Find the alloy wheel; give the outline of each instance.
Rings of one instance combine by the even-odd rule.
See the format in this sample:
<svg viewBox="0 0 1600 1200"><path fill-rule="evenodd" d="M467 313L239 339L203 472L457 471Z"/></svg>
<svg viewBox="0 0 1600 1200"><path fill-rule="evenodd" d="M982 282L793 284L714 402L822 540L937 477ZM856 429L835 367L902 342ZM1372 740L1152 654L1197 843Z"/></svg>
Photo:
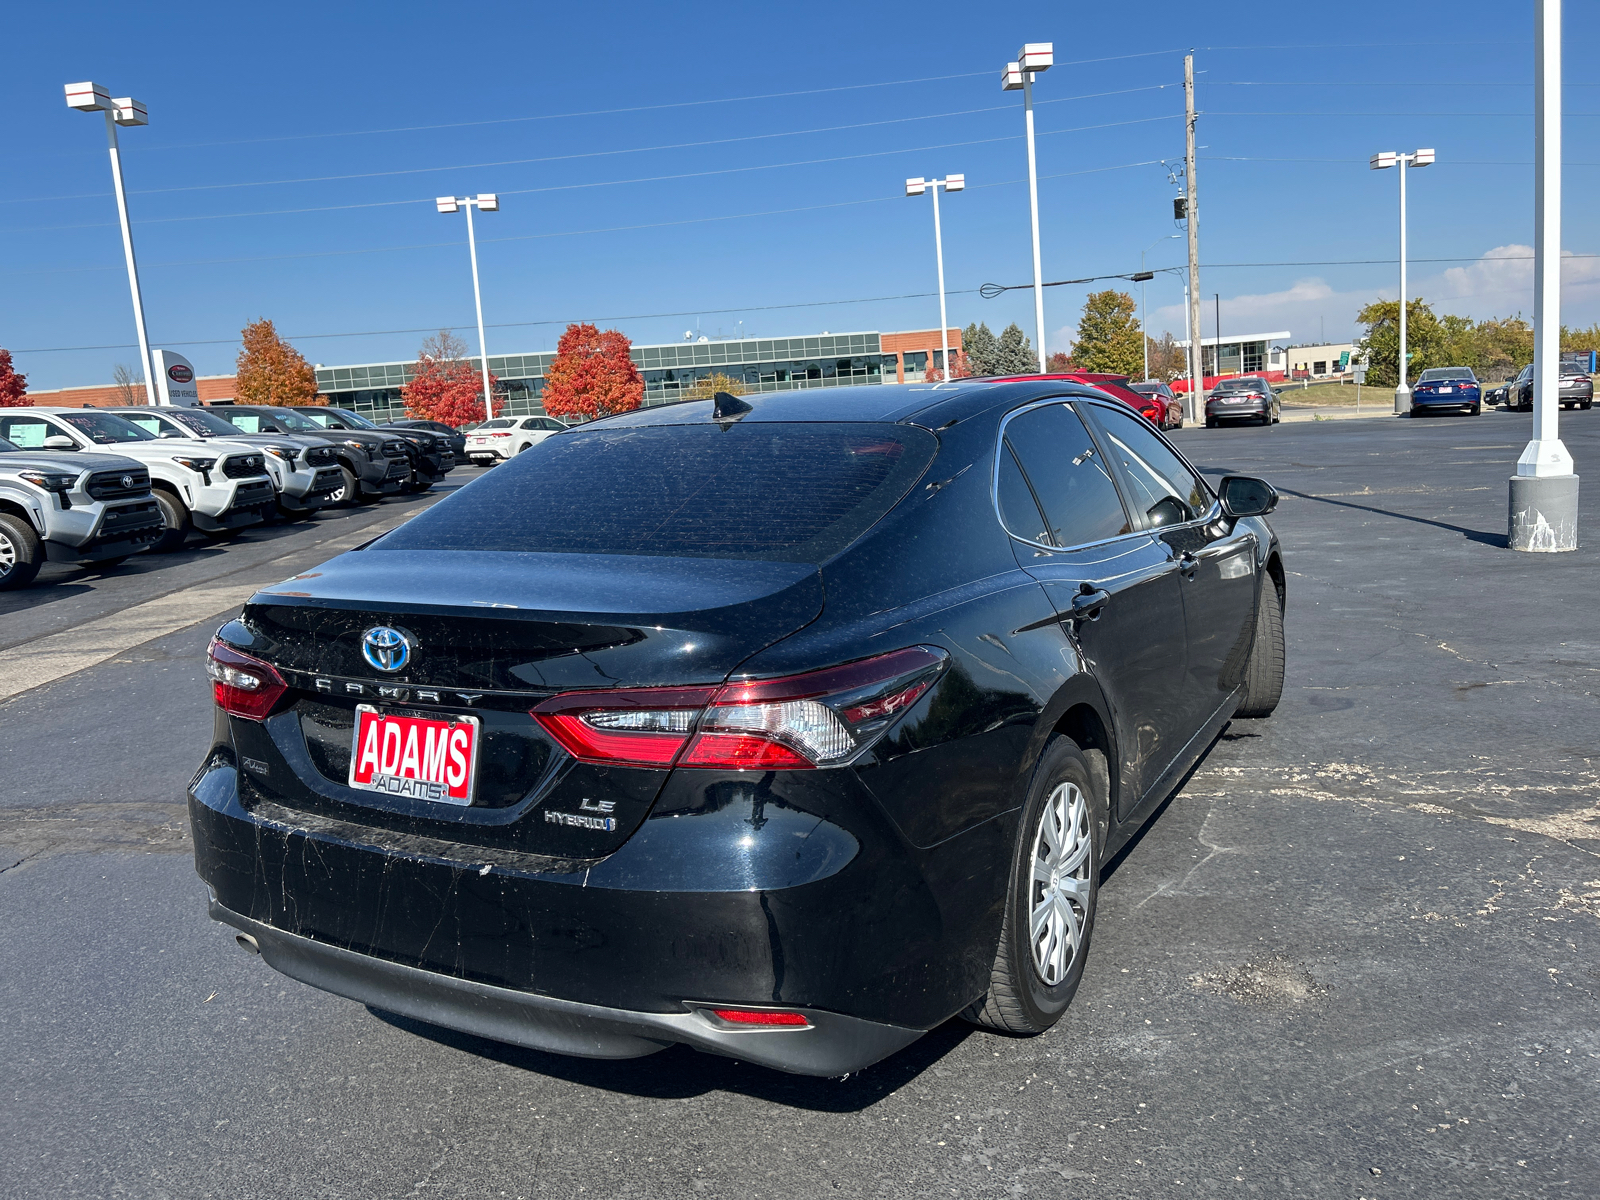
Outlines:
<svg viewBox="0 0 1600 1200"><path fill-rule="evenodd" d="M18 552L17 548L10 538L2 531L0 531L0 580L6 578L16 567L18 559Z"/></svg>
<svg viewBox="0 0 1600 1200"><path fill-rule="evenodd" d="M1029 897L1029 934L1034 967L1045 984L1055 987L1066 977L1082 945L1090 895L1090 873L1093 868L1091 824L1086 796L1076 784L1064 781L1053 790L1043 806L1040 823L1033 840L1031 881Z"/></svg>

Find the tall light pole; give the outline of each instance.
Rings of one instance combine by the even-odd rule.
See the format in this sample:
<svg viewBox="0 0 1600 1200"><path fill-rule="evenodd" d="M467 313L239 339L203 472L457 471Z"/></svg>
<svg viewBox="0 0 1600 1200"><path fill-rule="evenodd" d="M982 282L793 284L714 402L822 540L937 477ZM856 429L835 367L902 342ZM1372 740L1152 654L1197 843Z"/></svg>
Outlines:
<svg viewBox="0 0 1600 1200"><path fill-rule="evenodd" d="M104 112L114 187L138 338L147 404L154 407L157 403L152 357L147 334L120 160L117 126L142 126L148 123L147 111L142 103L130 97L112 99L107 89L90 81L65 85L66 104L79 111Z"/></svg>
<svg viewBox="0 0 1600 1200"><path fill-rule="evenodd" d="M1022 90L1024 98L1026 138L1028 167L1037 348L1040 374L1045 373L1047 368L1042 280L1033 105L1031 87L1037 74L1050 68L1053 63L1053 43L1027 43L1019 50L1018 61L1008 63L1002 77L1003 91Z"/></svg>
<svg viewBox="0 0 1600 1200"><path fill-rule="evenodd" d="M942 186L947 193L964 190L964 174L950 174L944 180L936 179L910 178L906 180L906 195L910 197L923 195L927 191L932 191L940 314L940 331L943 361L942 376L945 381L950 378L951 364L948 340L948 326L942 252L942 235L939 206L939 190Z"/></svg>
<svg viewBox="0 0 1600 1200"><path fill-rule="evenodd" d="M1393 152L1381 152L1373 155L1369 162L1370 169L1376 170L1399 166L1399 355L1398 384L1394 399L1395 414L1409 414L1411 410L1411 393L1408 378L1407 329L1407 212L1406 171L1408 166L1423 167L1433 164L1436 155L1434 149L1419 149L1413 153Z"/></svg>
<svg viewBox="0 0 1600 1200"><path fill-rule="evenodd" d="M1146 319L1145 298L1145 281L1141 279L1140 316L1141 329L1143 334L1143 378L1148 380L1150 376L1148 357L1149 335ZM1145 255L1161 241L1176 239L1184 235L1178 234L1164 236L1141 251L1140 262L1140 274L1144 275L1144 263Z"/></svg>
<svg viewBox="0 0 1600 1200"><path fill-rule="evenodd" d="M498 211L497 194L480 194L474 197L436 197L437 211L442 214L451 214L464 209L466 217L479 339L486 419L493 419L492 396L485 335L472 211L475 207L484 212Z"/></svg>
<svg viewBox="0 0 1600 1200"><path fill-rule="evenodd" d="M1538 553L1576 550L1579 485L1572 458L1559 437L1560 279L1561 255L1562 44L1560 0L1536 0L1535 193L1535 293L1532 438L1517 463L1517 474L1510 480L1508 545L1513 549Z"/></svg>

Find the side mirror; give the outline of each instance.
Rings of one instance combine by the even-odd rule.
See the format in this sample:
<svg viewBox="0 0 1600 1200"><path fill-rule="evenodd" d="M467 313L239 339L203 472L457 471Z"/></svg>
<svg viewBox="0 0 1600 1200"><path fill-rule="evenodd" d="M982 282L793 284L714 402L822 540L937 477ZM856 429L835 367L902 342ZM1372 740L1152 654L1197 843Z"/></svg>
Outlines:
<svg viewBox="0 0 1600 1200"><path fill-rule="evenodd" d="M1163 527L1182 523L1189 519L1189 513L1179 501L1168 495L1154 504L1147 512L1151 527Z"/></svg>
<svg viewBox="0 0 1600 1200"><path fill-rule="evenodd" d="M1234 519L1252 516L1264 516L1275 510L1280 497L1272 485L1259 478L1237 475L1227 475L1220 482L1219 495L1225 517Z"/></svg>
<svg viewBox="0 0 1600 1200"><path fill-rule="evenodd" d="M65 435L53 435L45 438L41 445L42 449L49 451L75 451L79 449L78 445L72 438Z"/></svg>
<svg viewBox="0 0 1600 1200"><path fill-rule="evenodd" d="M163 427L158 436L161 438L182 439L186 440L185 435L177 430L167 427Z"/></svg>

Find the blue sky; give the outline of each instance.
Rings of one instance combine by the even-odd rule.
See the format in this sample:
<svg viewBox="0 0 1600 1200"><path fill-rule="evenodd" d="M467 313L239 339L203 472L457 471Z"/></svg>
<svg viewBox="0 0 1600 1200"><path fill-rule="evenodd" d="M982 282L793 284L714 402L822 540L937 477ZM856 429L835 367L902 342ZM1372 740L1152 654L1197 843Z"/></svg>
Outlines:
<svg viewBox="0 0 1600 1200"><path fill-rule="evenodd" d="M1372 151L1435 146L1440 165L1411 176L1412 287L1446 310L1483 316L1530 310L1532 199L1532 5L1465 0L1449 8L1413 2L1324 6L1261 4L1070 6L1055 4L339 5L29 5L8 15L9 66L0 83L7 119L0 196L0 336L36 389L108 381L115 362L134 362L133 329L100 118L66 109L61 86L88 78L147 103L151 125L122 132L123 151L152 343L184 352L203 375L231 372L241 325L267 315L315 362L338 364L412 358L420 331L474 322L463 218L437 215L432 196L497 191L504 211L480 218L480 253L490 354L552 348L566 320L614 323L639 342L675 341L694 328L714 338L937 327L933 297L935 283L930 203L902 197L905 177L965 172L970 187L943 204L951 324L1033 322L1028 292L983 301L976 287L1031 279L1020 96L1000 91L999 71L1024 40L1054 40L1058 65L1036 85L1045 278L1120 272L1182 263L1162 160L1182 160L1182 52L1196 49L1201 126L1202 281L1208 334L1219 292L1224 332L1290 331L1297 342L1350 336L1357 307L1395 289L1396 173L1367 170ZM1600 174L1600 90L1580 68L1600 32L1600 8L1567 5L1566 251L1600 254L1592 190ZM1573 258L1565 275L1568 324L1600 321L1600 259ZM1148 287L1151 330L1181 332L1181 280L1169 274ZM1089 288L1046 291L1052 348L1062 348Z"/></svg>

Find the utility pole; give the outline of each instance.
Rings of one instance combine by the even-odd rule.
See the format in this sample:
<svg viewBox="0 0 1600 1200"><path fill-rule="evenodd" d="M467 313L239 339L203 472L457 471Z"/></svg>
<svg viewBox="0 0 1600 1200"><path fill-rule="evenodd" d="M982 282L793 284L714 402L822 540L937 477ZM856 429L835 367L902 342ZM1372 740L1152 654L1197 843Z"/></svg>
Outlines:
<svg viewBox="0 0 1600 1200"><path fill-rule="evenodd" d="M1536 0L1535 191L1535 297L1532 437L1517 463L1517 474L1510 479L1508 545L1515 550L1539 552L1576 551L1579 485L1572 458L1559 436L1559 404L1561 221L1562 75L1561 0Z"/></svg>
<svg viewBox="0 0 1600 1200"><path fill-rule="evenodd" d="M1193 351L1186 420L1192 423L1201 420L1203 405L1199 394L1203 385L1198 250L1198 219L1196 154L1196 119L1193 56L1192 52L1184 57L1184 86L1186 113L1186 157L1185 161L1188 270L1187 320L1190 344Z"/></svg>

